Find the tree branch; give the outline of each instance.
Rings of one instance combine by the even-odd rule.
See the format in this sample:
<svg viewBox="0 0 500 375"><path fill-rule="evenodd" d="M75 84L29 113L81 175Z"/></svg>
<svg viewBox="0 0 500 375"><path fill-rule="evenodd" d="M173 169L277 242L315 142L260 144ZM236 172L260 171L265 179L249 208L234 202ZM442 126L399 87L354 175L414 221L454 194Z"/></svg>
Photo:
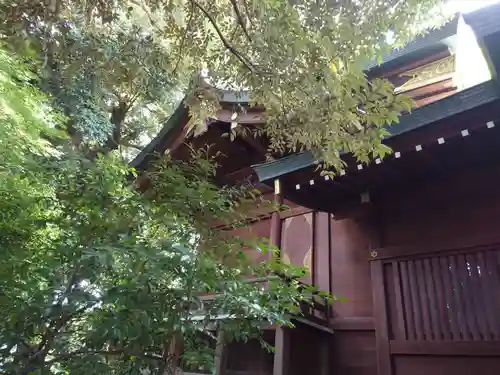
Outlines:
<svg viewBox="0 0 500 375"><path fill-rule="evenodd" d="M190 15L183 34L182 37L179 47L179 52L177 61L173 71L172 74L173 75L175 74L178 68L183 55L182 54L182 50L183 50L187 34L190 28L194 13L194 3L192 3L192 7Z"/></svg>
<svg viewBox="0 0 500 375"><path fill-rule="evenodd" d="M249 42L253 42L252 38L250 36L246 27L245 22L237 4L237 0L230 0L237 18L238 22L243 30L243 31Z"/></svg>
<svg viewBox="0 0 500 375"><path fill-rule="evenodd" d="M53 342L60 329L75 316L78 312L72 314L70 313L66 315L63 310L57 319L53 320L50 317L50 322L45 332L42 337L41 341L34 353L30 355L30 361L35 361L40 358L44 358L45 356L51 348ZM56 304L51 309L52 313L56 307L60 308L65 298L69 297L72 291L73 286L76 284L78 277L79 267L76 267L73 271L66 285L64 292L60 295Z"/></svg>
<svg viewBox="0 0 500 375"><path fill-rule="evenodd" d="M210 13L200 4L195 0L190 1L207 17L214 28L224 46L234 55L235 55L240 61L250 72L255 73L256 70L254 65L245 58L243 56L234 46L232 46L222 33L218 26L216 21Z"/></svg>
<svg viewBox="0 0 500 375"><path fill-rule="evenodd" d="M249 21L253 27L254 25L254 24L252 20L252 18L250 14L250 9L249 11L248 5L246 1L247 0L243 0L244 8L245 8L245 12Z"/></svg>
<svg viewBox="0 0 500 375"><path fill-rule="evenodd" d="M86 355L96 355L119 356L125 354L129 354L139 358L155 360L162 360L162 356L156 354L148 353L139 354L129 353L124 350L108 350L110 351L104 350L80 350L78 351L72 352L59 355L49 361L44 362L44 366L45 365L51 364L62 360L66 360L77 356Z"/></svg>
<svg viewBox="0 0 500 375"><path fill-rule="evenodd" d="M129 109L129 107L127 103L121 101L117 106L113 108L110 120L113 126L113 130L109 137L104 146L105 150L110 151L117 149L120 143L122 134L122 128L125 117Z"/></svg>
<svg viewBox="0 0 500 375"><path fill-rule="evenodd" d="M164 32L160 29L159 28L153 18L147 6L144 1L141 0L141 1L140 5L138 2L134 1L132 1L132 4L134 4L140 7L145 13L151 25L155 30L161 34Z"/></svg>

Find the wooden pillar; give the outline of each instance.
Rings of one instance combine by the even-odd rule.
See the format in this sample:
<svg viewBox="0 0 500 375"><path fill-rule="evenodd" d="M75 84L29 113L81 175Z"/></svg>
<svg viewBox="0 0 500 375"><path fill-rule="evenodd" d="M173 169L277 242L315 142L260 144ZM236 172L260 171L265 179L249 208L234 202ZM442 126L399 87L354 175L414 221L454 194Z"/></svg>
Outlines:
<svg viewBox="0 0 500 375"><path fill-rule="evenodd" d="M291 361L290 352L291 328L287 327L277 327L275 331L275 348L273 370L273 375L290 375L290 359Z"/></svg>
<svg viewBox="0 0 500 375"><path fill-rule="evenodd" d="M275 348L273 368L273 375L289 375L290 349L290 343L291 335L290 328L280 326L275 329ZM278 209L272 213L271 220L271 229L270 238L271 244L280 247L281 245L281 231L282 231L280 215ZM274 182L274 203L277 205L281 205L283 201L283 197L281 191L281 186L280 182L277 178Z"/></svg>
<svg viewBox="0 0 500 375"><path fill-rule="evenodd" d="M378 375L393 375L390 351L390 347L388 325L388 319L386 297L386 285L384 279L383 260L375 260L370 262L373 300L376 343L377 371Z"/></svg>
<svg viewBox="0 0 500 375"><path fill-rule="evenodd" d="M330 334L328 334L322 333L321 336L320 346L321 344L320 351L320 374L318 375L329 375L330 373Z"/></svg>
<svg viewBox="0 0 500 375"><path fill-rule="evenodd" d="M280 215L278 209L272 213L270 224L270 238L271 244L280 247L281 243L281 222ZM277 178L274 182L274 203L277 205L282 205L283 199L281 192L281 186L280 182Z"/></svg>
<svg viewBox="0 0 500 375"><path fill-rule="evenodd" d="M225 341L224 332L221 330L219 330L217 336L216 348L215 353L215 375L223 375L226 373L227 361L227 346Z"/></svg>

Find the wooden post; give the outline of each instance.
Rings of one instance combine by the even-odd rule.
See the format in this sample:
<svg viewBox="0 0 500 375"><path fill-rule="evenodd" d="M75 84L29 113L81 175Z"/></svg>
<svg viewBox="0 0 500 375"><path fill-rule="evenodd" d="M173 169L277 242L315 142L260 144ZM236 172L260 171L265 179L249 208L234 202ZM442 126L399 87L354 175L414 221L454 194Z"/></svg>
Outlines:
<svg viewBox="0 0 500 375"><path fill-rule="evenodd" d="M217 337L216 347L215 354L215 375L223 375L226 373L227 355L227 349L223 330L219 330Z"/></svg>
<svg viewBox="0 0 500 375"><path fill-rule="evenodd" d="M321 347L320 348L320 374L318 375L329 375L330 373L330 334L321 333L320 343Z"/></svg>
<svg viewBox="0 0 500 375"><path fill-rule="evenodd" d="M386 297L386 290L383 271L383 264L382 260L375 260L370 263L374 313L375 332L376 336L376 343L377 371L378 375L392 375L392 370L388 326L388 319Z"/></svg>
<svg viewBox="0 0 500 375"><path fill-rule="evenodd" d="M272 213L270 224L270 240L271 244L280 247L281 243L281 221L278 209ZM274 203L280 205L278 204L282 204L282 198L280 181L277 178L274 182Z"/></svg>
<svg viewBox="0 0 500 375"><path fill-rule="evenodd" d="M277 327L275 331L275 348L273 370L273 375L290 375L289 367L290 361L290 349L291 329L287 327Z"/></svg>

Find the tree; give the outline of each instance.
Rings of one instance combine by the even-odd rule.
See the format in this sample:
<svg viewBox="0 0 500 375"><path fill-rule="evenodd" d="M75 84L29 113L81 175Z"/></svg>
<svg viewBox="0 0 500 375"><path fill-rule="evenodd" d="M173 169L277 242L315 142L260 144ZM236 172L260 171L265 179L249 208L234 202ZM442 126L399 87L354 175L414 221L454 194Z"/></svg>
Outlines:
<svg viewBox="0 0 500 375"><path fill-rule="evenodd" d="M324 162L325 169L342 169L341 152L352 152L360 161L367 162L372 155L383 155L389 150L381 144L386 125L397 122L399 114L412 108L410 101L403 96L394 96L391 84L383 79L368 80L363 70L367 62L404 43L443 18L436 16L438 7L444 0L365 0L285 0L54 0L49 3L35 0L14 3L3 0L0 11L5 21L1 31L12 50L17 51L27 43L41 62L42 89L50 94L69 119L68 129L75 143L105 152L123 146L140 147L145 134L157 130L173 105L172 100L187 94L193 132L198 134L206 130L206 118L218 108L219 96L212 86L249 90L252 104L262 104L266 107L267 123L262 129L241 129L265 134L271 141L270 153L280 153L308 149Z"/></svg>
<svg viewBox="0 0 500 375"><path fill-rule="evenodd" d="M291 278L301 274L304 270L280 264L273 255L268 262L258 264L247 262L241 249L243 240L235 238L223 239L219 230L213 228L214 221L234 222L244 218L244 204L253 202L252 191L245 188L219 188L210 182L216 167L207 158L194 156L190 162L162 161L149 176L150 186L146 193L137 189L135 173L113 153L91 160L62 146L55 147L45 138L61 136L55 129L62 119L49 107L50 101L28 83L32 78L25 67L0 49L0 156L0 234L2 253L0 260L0 371L5 374L171 374L182 361L190 366L211 364L209 328L217 314L226 314L228 318L218 321L218 327L230 338L258 337L258 322L289 324L299 302L309 300L313 289L301 290L297 282L271 278L264 290L260 283L247 283L244 276L251 274L261 277L279 274ZM204 310L196 312L202 293L219 295ZM276 250L262 242L259 247L272 255Z"/></svg>
<svg viewBox="0 0 500 375"><path fill-rule="evenodd" d="M143 136L159 127L177 98L186 95L192 113L190 126L196 135L205 131L205 119L218 108L218 92L213 86L250 90L252 103L266 106L267 124L261 131L271 140L271 152L286 152L304 147L313 150L330 167L341 168L340 151L352 151L362 161L372 153L386 152L380 145L384 124L396 121L398 113L409 108L406 98L392 95L391 85L382 80L368 81L363 72L363 63L391 47L385 37L391 29L397 45L416 34L439 0L342 1L212 0L28 0L16 2L0 0L0 11L4 20L0 33L7 50L20 56L28 68L0 50L0 156L0 235L3 253L0 259L0 370L8 374L49 373L93 374L108 373L169 373L180 361L199 362L208 358L196 356L195 344L210 345L199 335L220 311L232 318L219 321L219 328L240 339L256 334L257 320L289 324L299 302L310 298L313 289L302 290L294 279L302 270L280 264L274 257L262 264L250 264L242 258L240 239L222 239L212 222L222 219L232 222L242 214L249 191L235 188L219 188L210 182L215 166L196 154L188 163L163 160L148 177L152 185L145 193L137 190L135 174L114 152L121 147L140 148ZM201 292L221 294L197 321L191 314ZM270 280L264 292L259 284L244 282L246 273L266 277L272 274L282 274L292 281ZM182 355L175 344L182 335L184 347ZM258 247L273 254L276 250L261 243ZM67 132L71 148L64 140Z"/></svg>

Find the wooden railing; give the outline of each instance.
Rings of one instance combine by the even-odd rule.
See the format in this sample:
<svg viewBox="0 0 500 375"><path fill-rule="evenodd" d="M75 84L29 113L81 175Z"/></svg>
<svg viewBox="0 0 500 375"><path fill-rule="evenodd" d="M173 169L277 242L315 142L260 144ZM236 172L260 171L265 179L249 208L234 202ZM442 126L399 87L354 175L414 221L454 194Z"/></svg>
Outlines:
<svg viewBox="0 0 500 375"><path fill-rule="evenodd" d="M329 326L332 316L330 305L328 303L328 299L320 295L319 292L314 292L311 303L302 303L300 306L300 312L304 318L325 326ZM199 296L200 306L198 310L201 317L204 317L204 312L210 303L214 301L218 298L224 298L224 293L215 293L213 294L208 294ZM270 281L277 280L281 280L286 281L291 279L278 275L271 275L266 277L253 278L249 278L244 281L247 283L260 283L265 284ZM228 318L230 317L221 312L220 316L214 318L215 320ZM299 289L301 286L305 287L308 285L299 282Z"/></svg>

